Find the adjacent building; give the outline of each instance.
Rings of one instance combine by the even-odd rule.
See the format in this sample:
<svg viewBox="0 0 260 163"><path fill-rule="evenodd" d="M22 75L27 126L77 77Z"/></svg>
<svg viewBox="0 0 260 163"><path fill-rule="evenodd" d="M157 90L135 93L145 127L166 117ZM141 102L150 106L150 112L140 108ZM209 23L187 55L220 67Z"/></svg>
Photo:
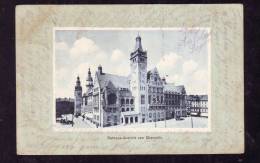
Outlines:
<svg viewBox="0 0 260 163"><path fill-rule="evenodd" d="M74 112L74 99L68 98L57 98L56 101L56 118L61 117L61 115L68 114L73 114Z"/></svg>
<svg viewBox="0 0 260 163"><path fill-rule="evenodd" d="M208 95L189 95L188 97L187 95L187 100L186 100L188 112L192 115L203 116L208 117Z"/></svg>

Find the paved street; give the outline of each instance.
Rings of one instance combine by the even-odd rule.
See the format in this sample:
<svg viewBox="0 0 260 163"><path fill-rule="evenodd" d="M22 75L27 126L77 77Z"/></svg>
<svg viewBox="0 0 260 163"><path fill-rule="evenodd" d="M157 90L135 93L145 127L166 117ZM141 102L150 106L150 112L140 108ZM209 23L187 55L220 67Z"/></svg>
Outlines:
<svg viewBox="0 0 260 163"><path fill-rule="evenodd" d="M155 128L156 125L156 128L165 128L166 125L166 128L192 128L191 126L192 122L191 121L191 117L186 117L186 118L182 120L178 120L172 119L164 121L159 121L155 123L156 122L140 123L127 125L123 125L113 126L111 127L115 127L132 128ZM192 117L193 124L193 128L207 128L208 120L208 118L198 117Z"/></svg>
<svg viewBox="0 0 260 163"><path fill-rule="evenodd" d="M165 128L166 125L166 128L192 128L192 121L193 121L193 128L207 128L208 120L208 118L202 117L192 117L192 120L191 122L191 117L187 117L182 120L178 120L172 119L165 121L152 122L142 123L136 123L132 124L124 125L111 126L110 128L155 128L156 125L156 128ZM74 118L74 124L73 128L96 128L96 126L94 124L87 120L82 118L80 115L78 118ZM57 126L64 128L69 128L73 126L71 125L64 125L60 124Z"/></svg>

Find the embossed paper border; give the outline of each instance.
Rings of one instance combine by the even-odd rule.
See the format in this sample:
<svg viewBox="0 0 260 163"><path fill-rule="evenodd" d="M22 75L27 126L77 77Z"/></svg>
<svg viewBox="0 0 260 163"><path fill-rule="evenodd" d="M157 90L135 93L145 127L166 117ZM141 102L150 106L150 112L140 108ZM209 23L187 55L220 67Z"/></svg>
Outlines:
<svg viewBox="0 0 260 163"><path fill-rule="evenodd" d="M60 5L36 6L24 5L16 7L16 66L17 100L17 154L24 154L137 154L183 154L188 153L192 154L205 153L240 153L244 151L244 120L243 65L243 5L237 5L116 5L78 5L70 6ZM145 28L178 28L207 27L211 29L211 64L210 68L211 74L211 132L183 132L179 133L173 132L89 132L56 132L53 128L53 111L53 45L52 39L54 27L80 27ZM109 139L108 137L125 137L130 139ZM146 136L158 137L158 139L146 139Z"/></svg>

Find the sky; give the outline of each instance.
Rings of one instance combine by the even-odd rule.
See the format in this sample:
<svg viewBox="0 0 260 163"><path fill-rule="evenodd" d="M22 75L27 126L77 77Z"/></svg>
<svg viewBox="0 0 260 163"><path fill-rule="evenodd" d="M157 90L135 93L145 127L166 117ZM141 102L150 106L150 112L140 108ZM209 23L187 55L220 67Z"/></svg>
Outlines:
<svg viewBox="0 0 260 163"><path fill-rule="evenodd" d="M102 65L103 72L127 76L130 72L130 53L133 52L135 45L135 38L139 34L142 39L142 48L147 51L148 63L148 71L156 66L161 77L165 77L167 82L177 85L184 85L186 90L187 94L208 94L208 66L209 52L208 48L209 44L209 34L207 30L203 29L144 29L100 29L60 30L55 30L54 50L55 64L55 97L74 97L74 90L76 78L79 74L84 93L86 90L86 81L88 69L90 67L93 78L99 64Z"/></svg>

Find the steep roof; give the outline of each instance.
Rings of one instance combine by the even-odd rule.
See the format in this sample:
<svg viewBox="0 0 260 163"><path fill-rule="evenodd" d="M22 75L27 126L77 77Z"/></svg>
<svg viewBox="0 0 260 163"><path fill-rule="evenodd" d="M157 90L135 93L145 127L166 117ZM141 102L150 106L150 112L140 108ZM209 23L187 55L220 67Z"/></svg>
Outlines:
<svg viewBox="0 0 260 163"><path fill-rule="evenodd" d="M188 95L187 98L187 100L196 100L207 101L208 99L208 95Z"/></svg>
<svg viewBox="0 0 260 163"><path fill-rule="evenodd" d="M117 88L129 88L129 82L127 77L111 74L105 73L99 74L97 71L97 77L100 87L103 88L110 82L108 81L112 82L113 85Z"/></svg>
<svg viewBox="0 0 260 163"><path fill-rule="evenodd" d="M208 99L208 95L199 95L200 100L202 100L207 101Z"/></svg>
<svg viewBox="0 0 260 163"><path fill-rule="evenodd" d="M182 94L181 93L186 90L185 89L184 85L175 86L173 83L168 83L164 85L164 89L165 91L169 91L178 93Z"/></svg>

